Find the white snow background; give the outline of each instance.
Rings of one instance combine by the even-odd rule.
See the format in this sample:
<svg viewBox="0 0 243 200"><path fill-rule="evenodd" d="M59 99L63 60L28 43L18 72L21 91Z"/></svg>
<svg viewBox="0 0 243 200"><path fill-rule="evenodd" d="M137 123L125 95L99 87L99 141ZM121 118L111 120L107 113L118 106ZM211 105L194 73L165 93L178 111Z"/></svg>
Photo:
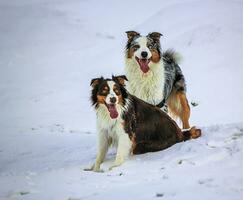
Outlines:
<svg viewBox="0 0 243 200"><path fill-rule="evenodd" d="M243 200L243 87L243 0L237 0L150 0L123 0L119 1L105 0L0 0L0 199L29 200L138 199L160 199L235 200ZM102 167L106 172L102 173L86 172L82 170L94 161L96 153L96 116L89 100L90 92L90 80L102 75L107 77L124 73L124 50L127 30L136 30L144 34L157 30L165 35L161 39L163 49L172 48L180 52L184 59L181 66L187 80L189 101L199 101L199 106L192 108L191 123L202 128L203 134L201 138L177 144L166 150L132 157L121 166L111 171L107 170L114 158L114 151L109 152L108 158Z"/></svg>

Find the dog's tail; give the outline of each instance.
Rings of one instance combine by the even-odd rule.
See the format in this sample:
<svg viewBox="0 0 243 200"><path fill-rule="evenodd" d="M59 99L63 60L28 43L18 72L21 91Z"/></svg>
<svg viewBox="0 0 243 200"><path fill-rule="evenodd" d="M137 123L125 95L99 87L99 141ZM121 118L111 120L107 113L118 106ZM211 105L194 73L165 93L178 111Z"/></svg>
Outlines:
<svg viewBox="0 0 243 200"><path fill-rule="evenodd" d="M192 127L189 129L182 129L183 139L183 141L186 141L190 139L195 139L201 136L201 129L197 129L194 125L194 127Z"/></svg>
<svg viewBox="0 0 243 200"><path fill-rule="evenodd" d="M166 51L162 53L162 56L165 62L166 61L168 63L180 64L181 60L182 62L182 57L177 51L176 53L173 49L170 49L166 50Z"/></svg>

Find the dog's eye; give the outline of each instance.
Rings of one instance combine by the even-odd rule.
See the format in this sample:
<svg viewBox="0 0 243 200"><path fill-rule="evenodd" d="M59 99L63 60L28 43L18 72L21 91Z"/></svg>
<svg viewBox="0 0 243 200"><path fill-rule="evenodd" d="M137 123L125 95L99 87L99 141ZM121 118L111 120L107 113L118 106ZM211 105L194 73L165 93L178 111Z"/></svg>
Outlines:
<svg viewBox="0 0 243 200"><path fill-rule="evenodd" d="M138 45L136 45L132 47L134 48L132 49L136 50L140 48L140 46Z"/></svg>
<svg viewBox="0 0 243 200"><path fill-rule="evenodd" d="M118 89L114 89L114 92L117 94L115 95L120 95L120 90Z"/></svg>
<svg viewBox="0 0 243 200"><path fill-rule="evenodd" d="M109 92L107 88L103 88L101 91L102 96L103 95L107 95L108 91Z"/></svg>
<svg viewBox="0 0 243 200"><path fill-rule="evenodd" d="M149 49L153 49L154 47L155 46L151 44L149 45L148 46Z"/></svg>

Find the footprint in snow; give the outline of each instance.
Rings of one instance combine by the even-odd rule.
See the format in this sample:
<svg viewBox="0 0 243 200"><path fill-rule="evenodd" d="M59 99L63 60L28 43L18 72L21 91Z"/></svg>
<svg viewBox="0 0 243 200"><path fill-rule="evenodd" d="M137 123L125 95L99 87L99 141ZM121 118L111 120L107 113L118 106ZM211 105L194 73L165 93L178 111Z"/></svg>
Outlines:
<svg viewBox="0 0 243 200"><path fill-rule="evenodd" d="M197 182L201 185L205 185L207 187L217 187L217 185L213 183L214 181L214 179L212 178L208 178L204 179L201 179Z"/></svg>
<svg viewBox="0 0 243 200"><path fill-rule="evenodd" d="M10 191L6 196L6 197L11 198L15 198L23 196L30 194L30 191L24 190L20 191Z"/></svg>
<svg viewBox="0 0 243 200"><path fill-rule="evenodd" d="M239 132L241 133L236 133L232 135L232 140L236 140L239 139L243 137L243 132Z"/></svg>

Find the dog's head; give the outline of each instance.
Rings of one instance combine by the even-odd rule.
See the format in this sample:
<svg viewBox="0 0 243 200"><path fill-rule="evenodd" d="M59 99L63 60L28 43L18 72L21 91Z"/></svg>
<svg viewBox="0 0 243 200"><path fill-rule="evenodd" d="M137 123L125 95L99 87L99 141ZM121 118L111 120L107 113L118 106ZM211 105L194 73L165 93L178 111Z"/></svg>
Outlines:
<svg viewBox="0 0 243 200"><path fill-rule="evenodd" d="M141 36L140 33L133 31L127 31L127 37L128 39L126 47L126 53L127 59L133 59L137 64L140 68L143 73L147 73L150 69L150 63L157 63L160 61L161 57L161 51L160 38L162 35L161 33L155 32L150 33L146 36Z"/></svg>
<svg viewBox="0 0 243 200"><path fill-rule="evenodd" d="M124 87L127 80L126 76L122 75L123 76L112 76L112 79L104 79L103 77L99 78L95 78L91 80L92 91L91 100L93 105L97 108L100 106L106 107L106 111L110 113L109 114L112 119L116 119L119 115L119 110L121 110L120 108L124 107L126 102L126 99L128 95L125 88Z"/></svg>

